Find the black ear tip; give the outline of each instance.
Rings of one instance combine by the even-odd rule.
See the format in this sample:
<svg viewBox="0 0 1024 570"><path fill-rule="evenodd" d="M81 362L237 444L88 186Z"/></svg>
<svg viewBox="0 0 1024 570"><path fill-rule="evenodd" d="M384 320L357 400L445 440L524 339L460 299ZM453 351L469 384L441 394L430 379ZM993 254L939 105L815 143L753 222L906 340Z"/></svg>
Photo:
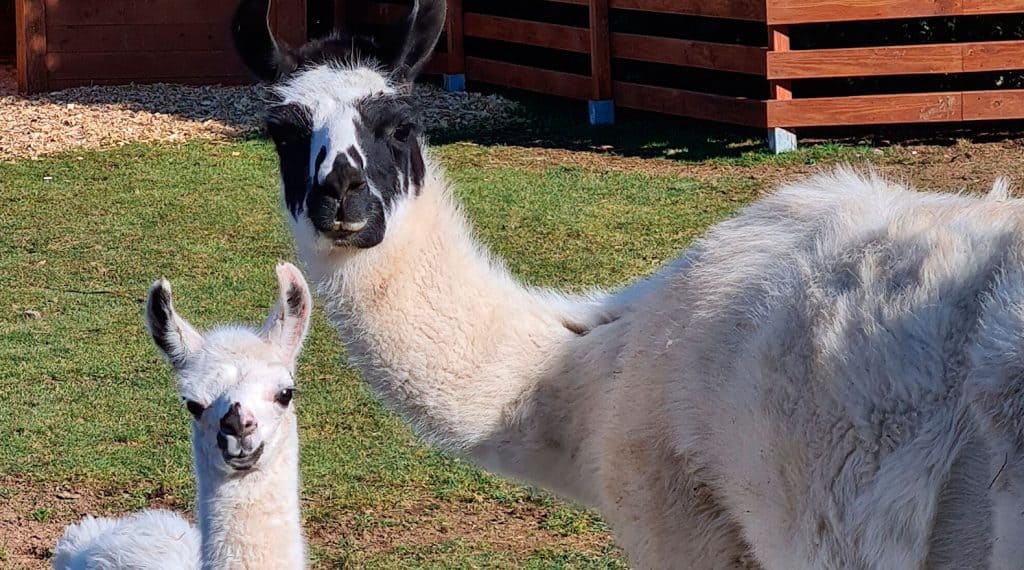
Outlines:
<svg viewBox="0 0 1024 570"><path fill-rule="evenodd" d="M291 71L292 58L279 47L270 30L269 17L271 4L270 0L243 0L236 9L232 19L231 31L235 49L248 69L261 81L274 81L283 74Z"/></svg>
<svg viewBox="0 0 1024 570"><path fill-rule="evenodd" d="M172 309L172 298L170 282L162 277L154 282L150 288L147 302L146 313L146 319L150 329L154 334L158 331L164 330L169 320Z"/></svg>

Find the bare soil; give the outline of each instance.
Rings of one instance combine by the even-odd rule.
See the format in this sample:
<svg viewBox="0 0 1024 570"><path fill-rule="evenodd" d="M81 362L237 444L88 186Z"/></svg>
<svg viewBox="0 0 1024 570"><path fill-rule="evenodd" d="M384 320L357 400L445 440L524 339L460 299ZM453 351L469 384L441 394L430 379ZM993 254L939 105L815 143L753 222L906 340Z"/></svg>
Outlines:
<svg viewBox="0 0 1024 570"><path fill-rule="evenodd" d="M427 546L445 541L460 540L482 545L489 552L506 552L526 556L544 547L600 554L611 542L609 534L601 532L589 532L567 536L542 527L549 511L531 503L521 503L511 507L487 502L424 502L413 504L396 504L356 513L339 513L306 521L306 531L311 544L329 553L363 559L387 552L396 547ZM89 514L96 516L119 516L125 513L122 505L129 494L127 490L99 489L84 484L76 487L45 485L18 478L1 478L0 483L0 567L12 570L41 570L49 567L53 548L66 526ZM180 498L163 495L150 499L148 507L183 511ZM344 552L339 552L339 544L345 544Z"/></svg>

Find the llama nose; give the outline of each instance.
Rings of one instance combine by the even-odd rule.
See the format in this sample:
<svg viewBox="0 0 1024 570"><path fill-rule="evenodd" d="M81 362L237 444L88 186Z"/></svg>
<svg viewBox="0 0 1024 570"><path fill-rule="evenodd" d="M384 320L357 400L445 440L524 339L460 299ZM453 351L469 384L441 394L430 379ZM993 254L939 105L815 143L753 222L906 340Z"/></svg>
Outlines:
<svg viewBox="0 0 1024 570"><path fill-rule="evenodd" d="M242 437L251 433L256 429L256 422L252 414L246 411L242 411L240 403L236 402L231 405L229 411L220 419L220 431L225 435L237 437Z"/></svg>
<svg viewBox="0 0 1024 570"><path fill-rule="evenodd" d="M324 181L325 190L332 197L338 199L342 199L347 193L365 186L366 182L361 170L351 165L346 156L342 155L338 155L330 172L326 177Z"/></svg>

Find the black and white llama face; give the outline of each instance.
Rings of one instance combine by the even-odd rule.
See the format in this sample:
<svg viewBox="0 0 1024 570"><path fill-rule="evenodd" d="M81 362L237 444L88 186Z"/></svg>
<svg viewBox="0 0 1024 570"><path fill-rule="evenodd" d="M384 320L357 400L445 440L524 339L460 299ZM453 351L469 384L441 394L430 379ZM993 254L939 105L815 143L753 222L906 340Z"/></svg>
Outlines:
<svg viewBox="0 0 1024 570"><path fill-rule="evenodd" d="M277 99L268 111L267 130L277 147L286 207L295 222L309 222L315 231L339 246L370 248L384 240L388 218L400 201L418 193L426 172L420 129L404 94L431 52L444 25L445 0L416 0L403 44L392 50L371 40L339 33L327 39L314 41L294 50L278 45L270 32L266 17L270 0L244 0L235 15L233 30L236 46L244 61L258 77L274 82L271 89Z"/></svg>

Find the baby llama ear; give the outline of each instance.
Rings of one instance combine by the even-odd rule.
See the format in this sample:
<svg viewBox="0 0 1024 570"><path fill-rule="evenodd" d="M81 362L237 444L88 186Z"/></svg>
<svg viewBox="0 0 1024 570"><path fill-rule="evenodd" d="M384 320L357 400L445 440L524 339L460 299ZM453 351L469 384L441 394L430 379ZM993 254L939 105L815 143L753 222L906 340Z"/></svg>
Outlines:
<svg viewBox="0 0 1024 570"><path fill-rule="evenodd" d="M294 363L297 358L308 332L311 317L312 299L309 288L300 270L290 263L282 262L275 266L279 289L278 299L261 330L261 335L269 342L278 345L289 361Z"/></svg>
<svg viewBox="0 0 1024 570"><path fill-rule="evenodd" d="M170 282L165 279L159 279L150 288L146 305L145 319L146 325L154 342L171 366L177 370L184 368L190 355L199 349L203 341L202 336L186 321L177 314L173 306Z"/></svg>

